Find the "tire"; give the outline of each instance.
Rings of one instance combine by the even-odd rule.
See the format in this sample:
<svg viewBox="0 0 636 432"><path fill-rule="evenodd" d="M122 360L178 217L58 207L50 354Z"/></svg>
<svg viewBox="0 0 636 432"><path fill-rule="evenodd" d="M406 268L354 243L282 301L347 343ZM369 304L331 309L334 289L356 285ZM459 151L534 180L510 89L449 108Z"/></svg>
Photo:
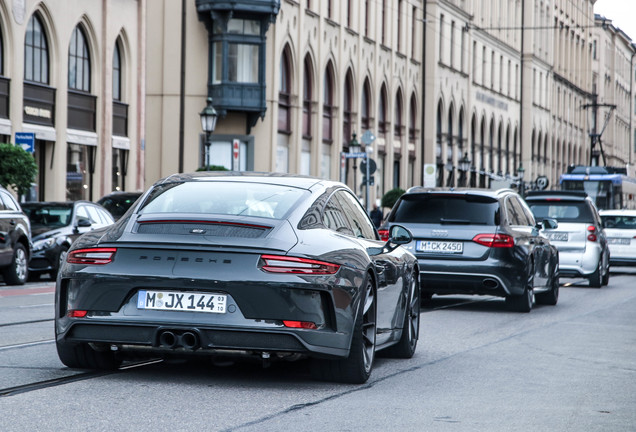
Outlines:
<svg viewBox="0 0 636 432"><path fill-rule="evenodd" d="M540 304L551 305L556 305L558 301L559 291L560 286L559 279L559 275L554 275L551 281L551 288L548 292L540 293L535 295L536 302Z"/></svg>
<svg viewBox="0 0 636 432"><path fill-rule="evenodd" d="M359 308L354 325L350 352L347 358L335 360L316 359L312 361L311 373L315 379L342 383L361 384L365 383L370 376L375 356L377 304L375 290L373 283L368 276L364 285L365 289L362 303Z"/></svg>
<svg viewBox="0 0 636 432"><path fill-rule="evenodd" d="M602 268L602 258L601 258L596 269L589 277L589 286L595 288L601 288L602 286L602 278L601 274Z"/></svg>
<svg viewBox="0 0 636 432"><path fill-rule="evenodd" d="M58 256L57 263L55 268L51 270L50 275L51 279L56 280L61 267L65 260L67 255L68 249L67 247L63 247L60 251L60 253Z"/></svg>
<svg viewBox="0 0 636 432"><path fill-rule="evenodd" d="M528 276L525 289L521 295L510 295L506 297L505 301L507 306L509 310L518 312L527 313L531 311L534 297L533 292L533 283L534 271L532 265L528 272Z"/></svg>
<svg viewBox="0 0 636 432"><path fill-rule="evenodd" d="M118 369L122 361L115 357L114 353L109 350L99 351L94 349L86 343L80 343L74 344L62 341L57 341L56 344L58 355L63 364L71 368L87 369L110 370Z"/></svg>
<svg viewBox="0 0 636 432"><path fill-rule="evenodd" d="M25 247L20 243L16 243L13 254L13 257L10 265L4 269L3 274L6 285L23 285L28 279L28 254Z"/></svg>
<svg viewBox="0 0 636 432"><path fill-rule="evenodd" d="M606 268L606 271L604 275L602 277L601 284L602 286L606 286L609 284L610 276L610 271L609 258L608 261Z"/></svg>
<svg viewBox="0 0 636 432"><path fill-rule="evenodd" d="M420 290L416 275L412 277L409 289L405 313L405 317L401 337L397 343L386 350L386 354L391 357L408 359L414 356L419 336L420 312L420 301L419 294Z"/></svg>

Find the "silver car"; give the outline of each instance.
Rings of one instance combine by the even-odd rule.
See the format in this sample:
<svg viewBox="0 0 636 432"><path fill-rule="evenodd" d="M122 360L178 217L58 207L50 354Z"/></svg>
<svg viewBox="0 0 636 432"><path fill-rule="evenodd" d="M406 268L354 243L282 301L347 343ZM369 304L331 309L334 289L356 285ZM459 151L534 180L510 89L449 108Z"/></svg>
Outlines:
<svg viewBox="0 0 636 432"><path fill-rule="evenodd" d="M636 210L600 210L600 214L606 233L611 256L610 261L612 265L636 265Z"/></svg>
<svg viewBox="0 0 636 432"><path fill-rule="evenodd" d="M545 229L544 233L559 251L559 261L560 273L562 277L587 278L591 287L599 288L609 283L610 252L599 213L594 203L584 192L566 191L543 191L528 193L526 200L537 220L552 218L558 220L558 227L553 229Z"/></svg>

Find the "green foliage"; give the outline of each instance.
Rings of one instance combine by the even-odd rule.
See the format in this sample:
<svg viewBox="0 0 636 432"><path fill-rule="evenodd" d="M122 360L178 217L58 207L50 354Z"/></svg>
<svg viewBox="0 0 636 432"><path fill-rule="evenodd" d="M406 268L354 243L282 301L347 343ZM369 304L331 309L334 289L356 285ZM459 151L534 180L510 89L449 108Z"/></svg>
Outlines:
<svg viewBox="0 0 636 432"><path fill-rule="evenodd" d="M207 168L205 166L203 167L198 168L197 171L229 171L226 167L217 165L208 165Z"/></svg>
<svg viewBox="0 0 636 432"><path fill-rule="evenodd" d="M19 195L23 195L29 192L31 185L37 173L37 166L32 155L20 147L12 144L0 143L0 184L5 187L11 187Z"/></svg>
<svg viewBox="0 0 636 432"><path fill-rule="evenodd" d="M399 188L395 188L390 190L383 195L381 202L381 206L390 208L394 206L399 197L405 193L404 189Z"/></svg>

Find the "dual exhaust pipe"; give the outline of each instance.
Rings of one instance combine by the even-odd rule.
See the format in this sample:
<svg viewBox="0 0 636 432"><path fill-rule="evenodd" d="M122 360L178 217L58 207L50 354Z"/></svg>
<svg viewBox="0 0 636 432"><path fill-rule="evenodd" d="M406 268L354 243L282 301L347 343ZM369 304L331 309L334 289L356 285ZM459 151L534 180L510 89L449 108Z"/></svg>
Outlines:
<svg viewBox="0 0 636 432"><path fill-rule="evenodd" d="M174 332L166 329L159 334L159 345L164 348L174 349L180 347L191 350L194 350L198 348L200 344L199 337L196 333L191 331L179 332Z"/></svg>

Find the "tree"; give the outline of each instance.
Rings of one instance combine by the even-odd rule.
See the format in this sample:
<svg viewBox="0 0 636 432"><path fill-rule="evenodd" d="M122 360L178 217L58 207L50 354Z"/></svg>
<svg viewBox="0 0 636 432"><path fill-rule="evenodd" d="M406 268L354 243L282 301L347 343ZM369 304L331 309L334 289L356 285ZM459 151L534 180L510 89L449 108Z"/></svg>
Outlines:
<svg viewBox="0 0 636 432"><path fill-rule="evenodd" d="M399 197L405 193L404 189L399 188L395 188L390 190L383 195L381 202L381 206L384 207L392 208L395 204Z"/></svg>
<svg viewBox="0 0 636 432"><path fill-rule="evenodd" d="M32 155L21 147L5 143L0 143L0 185L6 187L10 187L20 195L24 195L28 193L37 173L37 166Z"/></svg>

